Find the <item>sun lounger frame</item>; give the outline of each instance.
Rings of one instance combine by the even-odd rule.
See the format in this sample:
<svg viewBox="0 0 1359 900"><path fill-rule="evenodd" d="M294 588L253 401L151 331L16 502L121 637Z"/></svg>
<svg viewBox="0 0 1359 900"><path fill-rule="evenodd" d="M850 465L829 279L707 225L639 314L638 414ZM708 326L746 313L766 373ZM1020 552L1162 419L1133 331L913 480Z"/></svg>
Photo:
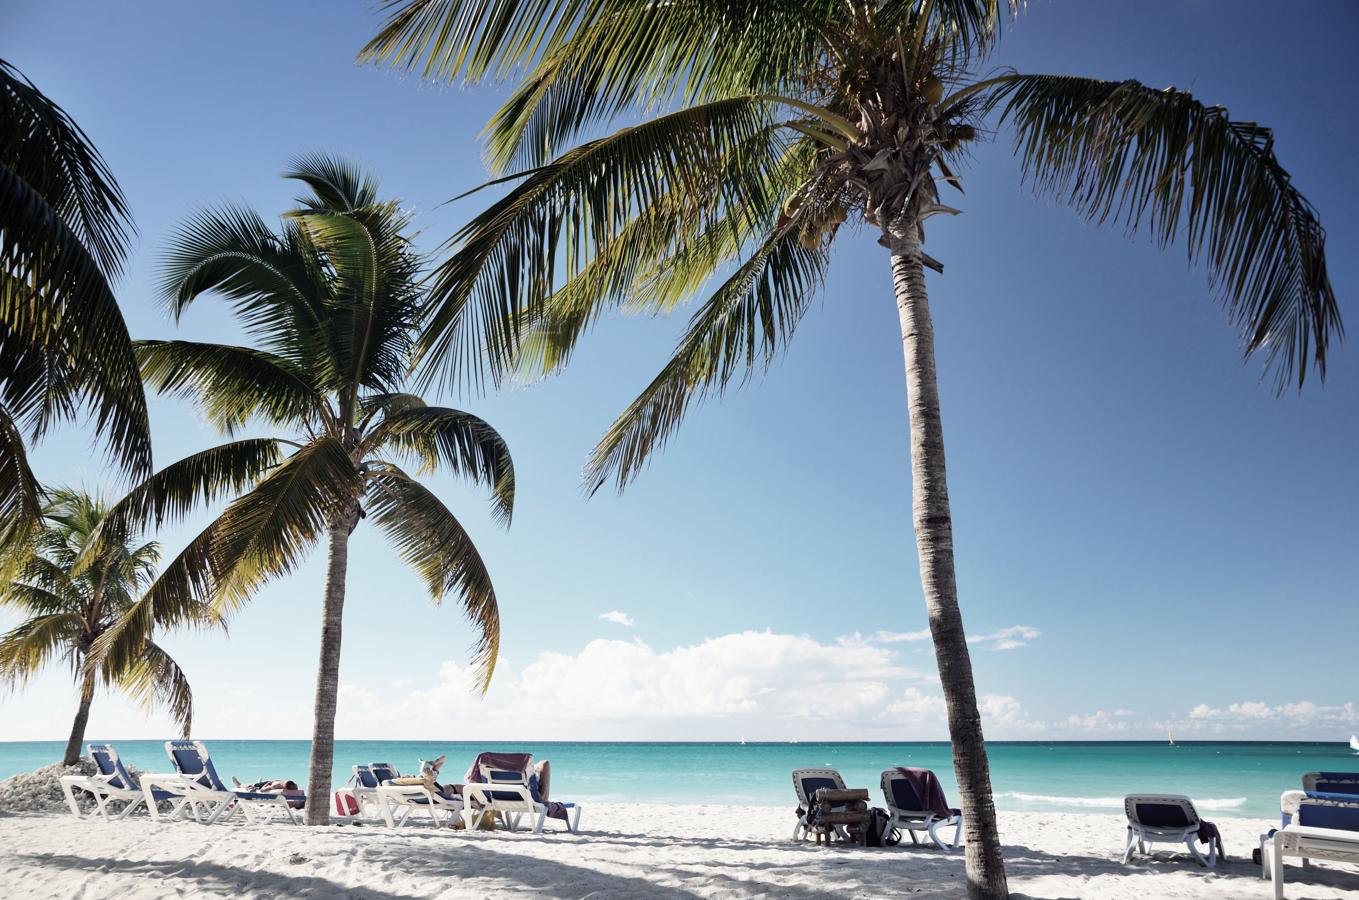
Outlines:
<svg viewBox="0 0 1359 900"><path fill-rule="evenodd" d="M173 814L180 815L184 803L183 799L164 791L158 791L148 796L122 763L112 744L92 744L87 745L90 756L99 771L92 775L69 775L60 777L61 787L69 808L76 818L83 818L74 791L81 790L91 794L97 807L88 818L101 817L108 821L125 818L145 802L153 809L158 801L168 801L174 804ZM123 810L112 816L107 805L111 801L124 802Z"/></svg>
<svg viewBox="0 0 1359 900"><path fill-rule="evenodd" d="M463 814L468 830L477 830L486 814L497 815L511 833L517 829L520 820L525 814L533 817L533 834L541 834L544 830L549 806L534 799L525 773L496 770L481 765L482 783L469 783L463 786ZM562 803L570 811L566 825L569 832L578 832L582 807L577 803Z"/></svg>
<svg viewBox="0 0 1359 900"><path fill-rule="evenodd" d="M919 844L918 832L923 831L938 848L948 851L958 850L962 841L963 818L961 814L942 817L929 810L913 810L897 806L891 786L892 781L907 781L906 777L894 768L881 772L880 783L891 819L890 827L906 830L915 846ZM939 830L950 827L954 829L953 841L948 842L940 835Z"/></svg>
<svg viewBox="0 0 1359 900"><path fill-rule="evenodd" d="M1157 843L1183 844L1197 863L1206 868L1213 868L1217 862L1217 843L1211 842L1206 856L1198 847L1198 831L1202 821L1197 812L1191 799L1182 795L1139 795L1125 796L1125 810L1128 822L1126 844L1122 862L1126 864L1132 858L1134 851L1147 854L1147 845ZM1138 805L1158 805L1180 807L1189 823L1181 827L1149 825L1141 821L1137 811Z"/></svg>

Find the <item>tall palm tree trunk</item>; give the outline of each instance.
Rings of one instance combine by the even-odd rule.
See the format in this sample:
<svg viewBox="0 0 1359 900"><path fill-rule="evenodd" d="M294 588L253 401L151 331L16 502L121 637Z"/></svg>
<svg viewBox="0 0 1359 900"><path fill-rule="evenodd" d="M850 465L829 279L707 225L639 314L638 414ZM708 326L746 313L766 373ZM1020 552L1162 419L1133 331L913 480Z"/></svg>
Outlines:
<svg viewBox="0 0 1359 900"><path fill-rule="evenodd" d="M81 756L81 750L88 721L90 709L95 688L95 676L93 671L86 671L83 676L81 684L80 702L63 758L63 765L68 767L76 764Z"/></svg>
<svg viewBox="0 0 1359 900"><path fill-rule="evenodd" d="M974 900L1005 900L1008 891L992 796L988 764L966 638L957 599L951 517L936 377L933 331L924 280L917 224L911 222L888 235L902 339L908 392L914 524L924 596L947 712L952 751L964 818L968 896Z"/></svg>
<svg viewBox="0 0 1359 900"><path fill-rule="evenodd" d="M349 537L357 519L357 504L331 525L329 535L329 557L324 602L320 655L316 687L313 731L310 753L305 820L308 825L329 825L329 808L334 749L334 727L337 705L338 683Z"/></svg>

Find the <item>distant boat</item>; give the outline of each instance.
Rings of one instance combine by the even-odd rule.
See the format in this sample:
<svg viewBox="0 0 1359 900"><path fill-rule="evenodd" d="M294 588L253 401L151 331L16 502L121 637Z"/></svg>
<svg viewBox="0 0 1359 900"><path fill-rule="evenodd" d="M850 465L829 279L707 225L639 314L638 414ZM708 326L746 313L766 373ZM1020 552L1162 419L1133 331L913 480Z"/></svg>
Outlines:
<svg viewBox="0 0 1359 900"><path fill-rule="evenodd" d="M1359 753L1359 735L1352 734L1349 743L1351 749L1357 753Z"/></svg>
<svg viewBox="0 0 1359 900"><path fill-rule="evenodd" d="M1168 728L1168 742L1169 746L1176 746L1173 736L1173 732Z"/></svg>
<svg viewBox="0 0 1359 900"><path fill-rule="evenodd" d="M740 744L742 745L746 745L746 741L743 735L740 738Z"/></svg>

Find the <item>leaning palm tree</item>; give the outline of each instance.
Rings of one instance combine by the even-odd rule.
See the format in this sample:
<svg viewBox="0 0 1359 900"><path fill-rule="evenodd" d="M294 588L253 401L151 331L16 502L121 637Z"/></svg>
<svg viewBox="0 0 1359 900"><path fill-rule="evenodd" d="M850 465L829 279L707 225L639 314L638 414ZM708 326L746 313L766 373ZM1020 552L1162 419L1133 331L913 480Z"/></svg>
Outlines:
<svg viewBox="0 0 1359 900"><path fill-rule="evenodd" d="M39 526L31 536L14 580L0 584L0 605L21 613L25 620L0 638L0 680L11 685L24 683L57 657L66 660L79 684L79 703L62 763L71 766L79 759L93 696L99 683L116 688L150 706L164 705L187 736L192 720L192 698L189 683L179 665L145 631L130 642L136 651L115 664L88 659L93 644L135 604L152 581L160 554L157 542L141 543L136 531L99 527L110 511L107 502L86 492L64 489L49 491Z"/></svg>
<svg viewBox="0 0 1359 900"><path fill-rule="evenodd" d="M494 516L508 525L514 497L514 468L505 441L486 422L464 411L427 404L402 388L412 357L423 294L424 259L415 252L407 231L410 221L394 201L379 199L375 180L347 162L324 155L299 158L286 175L311 189L275 230L250 209L229 207L204 212L187 222L175 237L164 272L164 296L176 319L201 295L215 293L231 303L257 347L178 341L140 341L137 350L146 382L161 393L194 399L207 420L229 436L250 422L281 431L278 437L242 438L187 457L153 475L114 510L115 522L165 521L218 498L235 497L165 570L136 607L96 650L116 662L136 652L122 634L135 635L152 619L175 620L202 601L226 615L246 602L265 581L291 572L323 536L328 550L306 817L309 824L327 823L349 538L361 519L369 517L388 535L403 559L420 573L435 600L454 593L480 634L476 662L484 690L493 672L499 645L499 610L490 577L466 530L436 496L401 466L411 461L425 473L441 466L492 488Z"/></svg>
<svg viewBox="0 0 1359 900"><path fill-rule="evenodd" d="M43 501L39 485L28 465L24 439L39 440L52 424L87 408L116 461L131 474L142 478L151 471L149 427L144 395L127 329L108 282L120 271L132 228L123 195L94 146L69 116L10 65L0 59L0 547L21 543L25 533L40 522Z"/></svg>
<svg viewBox="0 0 1359 900"><path fill-rule="evenodd" d="M693 400L717 394L765 365L785 346L824 278L833 240L847 222L867 228L885 248L895 287L909 396L914 521L925 601L945 698L966 827L969 890L973 897L1004 897L1006 887L968 651L957 600L952 536L925 269L944 270L922 247L930 217L959 212L942 195L962 192L961 166L987 117L1013 126L1027 176L1038 191L1068 203L1089 220L1146 229L1163 246L1184 236L1190 258L1203 264L1248 353L1262 352L1282 385L1323 366L1341 321L1324 262L1323 229L1273 154L1271 132L1176 90L1075 77L1008 73L977 79L1016 0L673 0L527 0L489 4L467 0L390 0L390 19L359 60L416 71L433 80L524 77L488 126L490 161L511 189L452 237L456 251L438 271L422 354L446 375L552 371L566 362L579 336L611 308L664 312L714 280L669 363L605 434L586 467L591 491L612 479L621 490L673 432ZM631 124L607 134L621 115Z"/></svg>

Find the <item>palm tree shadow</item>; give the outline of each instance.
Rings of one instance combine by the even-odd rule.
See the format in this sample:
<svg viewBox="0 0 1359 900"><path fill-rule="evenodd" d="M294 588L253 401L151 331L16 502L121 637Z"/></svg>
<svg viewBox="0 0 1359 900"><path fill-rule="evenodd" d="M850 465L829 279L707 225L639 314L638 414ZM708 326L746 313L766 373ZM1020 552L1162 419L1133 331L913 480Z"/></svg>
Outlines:
<svg viewBox="0 0 1359 900"><path fill-rule="evenodd" d="M350 897L359 900L419 900L411 895L394 893L365 887L350 887L319 876L286 874L275 869L261 871L219 863L188 860L134 860L66 854L30 853L16 855L17 859L29 860L36 864L71 871L88 871L111 875L120 874L142 878L148 876L163 879L168 894L172 889L189 889L191 897L209 884L219 889L226 888L244 893L265 890L278 897L316 896L321 897ZM264 883L250 884L255 878Z"/></svg>

